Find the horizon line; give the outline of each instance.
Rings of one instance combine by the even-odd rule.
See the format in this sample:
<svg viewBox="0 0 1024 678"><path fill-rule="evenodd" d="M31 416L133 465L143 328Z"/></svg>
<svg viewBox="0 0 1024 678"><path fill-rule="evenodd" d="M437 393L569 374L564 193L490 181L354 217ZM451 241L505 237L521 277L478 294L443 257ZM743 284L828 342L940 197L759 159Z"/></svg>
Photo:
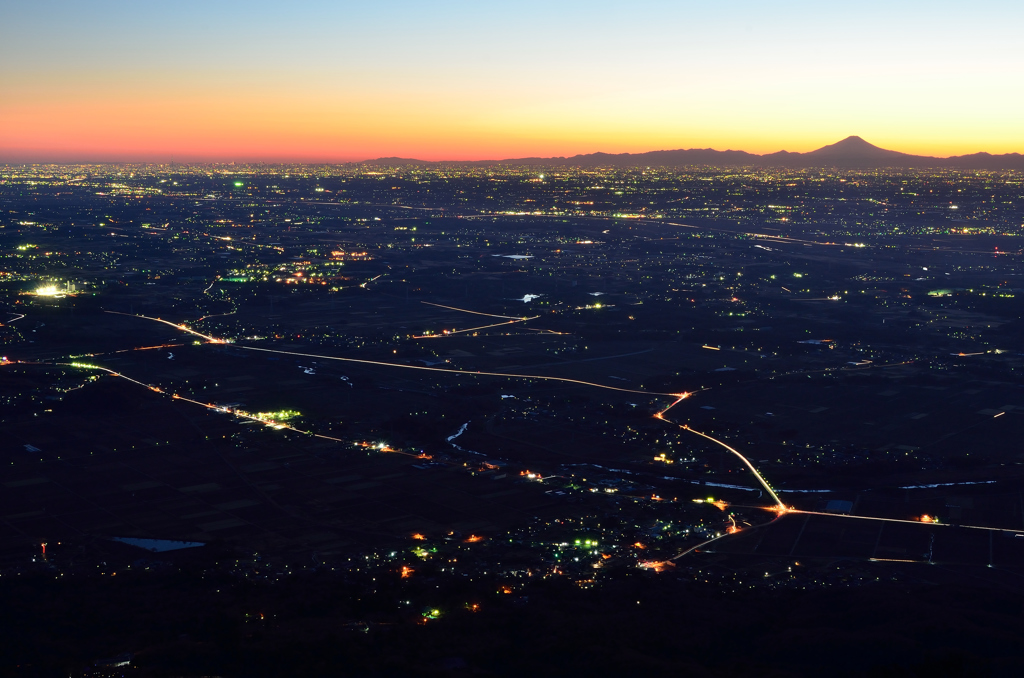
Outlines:
<svg viewBox="0 0 1024 678"><path fill-rule="evenodd" d="M956 155L922 155L878 147L857 135L850 135L837 141L820 146L809 151L789 151L785 149L764 153L757 153L736 148L717 149L710 147L662 148L639 151L607 152L599 150L569 155L524 155L519 157L462 159L443 158L434 160L406 155L383 155L358 160L299 158L254 159L228 155L207 157L199 156L187 156L183 159L168 158L162 159L60 159L7 159L5 151L0 148L0 165L161 165L165 164L258 165L357 165L389 160L430 164L447 164L488 163L499 164L526 161L542 161L546 160L563 161L600 155L615 157L637 156L655 153L690 152L740 153L760 158L782 155L795 156L807 155L849 140L858 140L881 151L900 154L908 157L932 160L946 160L981 155L996 157L1021 155L1021 152L992 153L985 150ZM13 151L17 155L22 155L21 151Z"/></svg>

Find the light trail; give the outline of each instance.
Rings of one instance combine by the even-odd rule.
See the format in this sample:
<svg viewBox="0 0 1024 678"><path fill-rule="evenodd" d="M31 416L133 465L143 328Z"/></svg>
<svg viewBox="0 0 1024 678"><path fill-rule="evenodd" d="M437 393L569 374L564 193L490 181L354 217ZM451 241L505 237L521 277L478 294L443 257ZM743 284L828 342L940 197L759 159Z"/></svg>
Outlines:
<svg viewBox="0 0 1024 678"><path fill-rule="evenodd" d="M665 418L664 414L690 394L685 394L667 408L656 414L654 416L659 419L678 426L682 429L688 431L711 441L726 449L740 459L744 464L752 473L761 485L776 503L776 511L781 514L790 510L781 500L754 465L739 451L723 442L708 435L691 428L688 424L677 424Z"/></svg>
<svg viewBox="0 0 1024 678"><path fill-rule="evenodd" d="M185 344L175 343L167 344L151 346L123 349L111 351L94 353L71 355L64 357L72 359L98 357L99 356L138 351L152 350L168 348L181 347Z"/></svg>
<svg viewBox="0 0 1024 678"><path fill-rule="evenodd" d="M351 441L303 430L279 421L263 418L221 406L200 401L173 393L159 387L136 380L116 371L98 365L79 363L55 363L82 369L92 369L104 372L114 377L120 378L159 394L168 396L172 399L190 403L204 408L268 426L280 430L288 430L302 434L346 444ZM384 446L375 448L381 452L401 454L415 458L430 458L426 455L414 454Z"/></svg>
<svg viewBox="0 0 1024 678"><path fill-rule="evenodd" d="M520 379L531 379L575 384L619 392L640 394L651 396L661 396L682 399L689 397L690 393L665 393L623 388L568 378L539 375L473 371L391 363L386 362L306 353L254 347L237 344L231 344L236 349L337 361L423 371L471 376L490 376ZM111 311L104 312L145 319L165 324L188 333L205 339L211 343L228 345L229 341L200 333L184 325L148 316Z"/></svg>
<svg viewBox="0 0 1024 678"><path fill-rule="evenodd" d="M828 246L853 247L858 247L853 243L822 242L799 239L786 236L776 236L768 234L748 233L741 233L745 236L770 242L783 243L798 243L811 245Z"/></svg>
<svg viewBox="0 0 1024 678"><path fill-rule="evenodd" d="M133 379L108 368L103 367L98 365L74 362L68 363L56 363L54 364L69 366L81 369L93 369L102 371L114 376L118 377L158 393L166 393L158 387Z"/></svg>
<svg viewBox="0 0 1024 678"><path fill-rule="evenodd" d="M124 349L111 352L113 353L118 353L138 351L161 349L167 348L180 347L184 344L176 343L178 344L168 344L151 346L141 347L129 349ZM97 355L102 355L100 354L94 354Z"/></svg>
<svg viewBox="0 0 1024 678"><path fill-rule="evenodd" d="M654 418L671 423L675 423L669 421L664 418L665 413L667 412L685 399L690 397L691 393L684 393L679 395L678 399L673 402L662 410L658 412L654 415L653 414Z"/></svg>
<svg viewBox="0 0 1024 678"><path fill-rule="evenodd" d="M918 520L902 519L868 516L841 514L804 510L789 508L786 512L796 514L825 516L837 518L868 520L940 527L957 527L968 529L980 530L998 532L1010 534L1022 534L1024 531L1015 529L945 523Z"/></svg>
<svg viewBox="0 0 1024 678"><path fill-rule="evenodd" d="M532 328L524 328L529 330L541 333L547 333L557 335L570 335L573 333L567 332L560 332L548 329Z"/></svg>
<svg viewBox="0 0 1024 678"><path fill-rule="evenodd" d="M520 320L509 320L509 321L476 327L457 330L442 330L439 334L412 335L411 338L416 339L427 339L444 338L458 334L493 328L496 327L509 325L521 322Z"/></svg>
<svg viewBox="0 0 1024 678"><path fill-rule="evenodd" d="M731 535L727 533L722 534L700 543L680 553L673 557L668 559L670 561L675 561L687 555L692 552L718 540Z"/></svg>
<svg viewBox="0 0 1024 678"><path fill-rule="evenodd" d="M198 323L206 319L214 317L219 317L232 315L237 313L237 308L232 301L231 303L230 297L227 297L228 301L232 304L233 308L230 312L226 313L205 315L194 321ZM207 288L202 291L204 295L210 296L211 289L221 280L221 276L217 275Z"/></svg>
<svg viewBox="0 0 1024 678"><path fill-rule="evenodd" d="M739 458L754 475L759 482L769 494L776 503L780 513L785 512L789 510L770 486L761 474L751 462L742 454L736 449L717 439L689 427L689 425L684 424L679 427L707 439L721 446Z"/></svg>
<svg viewBox="0 0 1024 678"><path fill-rule="evenodd" d="M671 558L667 559L669 561L675 561L707 545L719 540L747 531L764 528L772 524L779 519L783 514L779 512L773 520L767 523L750 528L747 530L737 530L734 532L725 532L702 542L685 550Z"/></svg>
<svg viewBox="0 0 1024 678"><path fill-rule="evenodd" d="M444 330L437 334L412 335L412 339L426 339L441 338L457 334L477 331L522 322L539 318L541 316L525 317L509 316L479 312L430 302L422 301L423 304L450 310L488 317L505 319L507 322L498 323L476 327L457 330Z"/></svg>
<svg viewBox="0 0 1024 678"><path fill-rule="evenodd" d="M920 520L915 520L853 515L801 510L782 506L781 509L777 507L750 507L770 511L777 515L771 522L750 529L758 529L770 525L783 516L789 514L796 514L820 516L845 519L866 520L937 527L957 527L1009 534L1022 534L1022 530L968 525L954 525L947 523L928 522ZM711 543L744 531L740 530L732 533L727 532L700 543L667 560L675 561ZM872 562L892 562L925 563L929 561L882 558L872 557L867 559ZM690 429L693 433L698 433Z"/></svg>
<svg viewBox="0 0 1024 678"><path fill-rule="evenodd" d="M227 313L215 314L206 315L196 319L194 322L200 322L207 319L214 317L222 317L236 314L238 310L233 310Z"/></svg>
<svg viewBox="0 0 1024 678"><path fill-rule="evenodd" d="M787 511L794 514L815 515L839 518L856 519L913 524L919 525L948 526L946 523L926 523L919 520L900 519L869 516L859 516L846 514L842 514L814 511L808 511L797 509L790 509Z"/></svg>
<svg viewBox="0 0 1024 678"><path fill-rule="evenodd" d="M170 343L172 344L167 344L124 349L101 353L87 354L80 357L95 357L103 355L140 351L154 350L179 347L185 346L184 344L176 343Z"/></svg>
<svg viewBox="0 0 1024 678"><path fill-rule="evenodd" d="M151 317L142 315L105 310L104 312L107 313L139 318L150 320L168 325L177 329L202 338L211 343L220 344L230 343L223 339L218 338L203 334L190 328L183 324L178 324L158 318Z"/></svg>
<svg viewBox="0 0 1024 678"><path fill-rule="evenodd" d="M400 364L377 361L305 353L252 347L234 344L235 348L247 350L339 361L388 367L473 376L490 376L521 379L531 379L569 383L621 392L641 394L651 396L661 396L679 398L689 397L689 393L664 393L622 388L567 378L538 375L472 371Z"/></svg>
<svg viewBox="0 0 1024 678"><path fill-rule="evenodd" d="M439 304L431 302L422 301L421 303L423 304L461 312L498 318L523 321L537 318L541 316L528 317L510 316L486 313Z"/></svg>
<svg viewBox="0 0 1024 678"><path fill-rule="evenodd" d="M274 250L281 253L284 253L284 248L280 246L269 245L265 245L240 239L233 239L229 236L219 236L200 232L198 235L217 240L225 241L240 245L245 245L254 247ZM188 231L183 231L183 233L188 233Z"/></svg>

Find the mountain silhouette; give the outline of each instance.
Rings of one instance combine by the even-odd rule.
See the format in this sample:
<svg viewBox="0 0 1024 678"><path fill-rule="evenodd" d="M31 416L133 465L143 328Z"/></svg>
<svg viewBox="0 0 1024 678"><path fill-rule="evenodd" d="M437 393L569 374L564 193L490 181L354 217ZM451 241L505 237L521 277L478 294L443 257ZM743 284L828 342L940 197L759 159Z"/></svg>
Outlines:
<svg viewBox="0 0 1024 678"><path fill-rule="evenodd" d="M880 162L885 163L904 163L915 157L910 155L880 148L869 143L858 136L851 136L834 144L828 145L811 152L802 155L803 158L826 163L855 164L859 163L872 164Z"/></svg>
<svg viewBox="0 0 1024 678"><path fill-rule="evenodd" d="M735 150L694 149L662 150L632 154L628 153L614 154L599 152L568 157L537 157L497 160L432 162L398 158L383 158L366 161L362 164L385 166L421 165L426 166L518 166L595 168L602 167L630 168L635 167L774 167L796 169L825 168L860 169L917 169L1024 170L1024 156L1018 153L998 155L980 153L944 158L908 154L877 147L858 136L850 136L838 142L804 153L782 151L761 155Z"/></svg>

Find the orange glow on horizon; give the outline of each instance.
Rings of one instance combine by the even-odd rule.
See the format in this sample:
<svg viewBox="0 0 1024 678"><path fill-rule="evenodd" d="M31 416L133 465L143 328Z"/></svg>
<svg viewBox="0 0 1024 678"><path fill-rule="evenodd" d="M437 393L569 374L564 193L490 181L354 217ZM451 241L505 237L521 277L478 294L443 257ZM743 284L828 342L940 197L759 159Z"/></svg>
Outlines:
<svg viewBox="0 0 1024 678"><path fill-rule="evenodd" d="M597 152L638 153L663 149L710 148L764 154L781 150L807 152L855 134L878 146L907 153L942 157L985 151L997 154L1024 150L1024 132L993 127L964 138L951 138L945 130L921 124L918 129L885 127L879 120L868 124L838 122L808 127L788 121L766 121L761 134L750 133L748 120L679 122L666 114L639 123L589 118L584 111L568 110L561 116L532 122L493 113L505 104L500 99L466 106L427 101L423 107L410 111L405 97L381 96L373 106L353 107L342 101L319 101L308 95L290 107L264 96L239 94L237 98L200 92L162 93L128 97L117 92L97 99L85 94L62 103L39 96L18 97L16 91L0 109L0 160L140 162L199 161L355 162L385 157L459 161L494 160L527 157L566 157Z"/></svg>
<svg viewBox="0 0 1024 678"><path fill-rule="evenodd" d="M1024 15L1021 3L992 3L992 7L930 2L925 25L914 3L890 3L883 8L819 3L810 12L804 3L670 3L642 0L625 11L581 11L582 3L220 3L177 3L173 11L155 3L85 3L60 0L54 3L7 3L0 45L0 162L91 161L195 161L340 162L392 157L461 161L700 148L754 152L807 152L855 134L884 149L933 156L1024 151L1021 107L1019 31Z"/></svg>

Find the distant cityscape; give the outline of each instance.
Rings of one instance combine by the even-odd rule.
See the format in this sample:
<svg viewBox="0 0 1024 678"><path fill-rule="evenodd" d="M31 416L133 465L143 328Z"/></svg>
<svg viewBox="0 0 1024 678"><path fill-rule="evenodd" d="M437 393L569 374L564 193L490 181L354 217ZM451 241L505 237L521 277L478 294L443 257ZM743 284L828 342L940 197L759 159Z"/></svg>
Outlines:
<svg viewBox="0 0 1024 678"><path fill-rule="evenodd" d="M7 589L22 624L11 652L48 669L98 676L175 669L174 675L244 674L264 643L277 671L315 671L310 660L343 646L364 673L427 664L435 671L496 670L504 640L464 641L474 626L595 609L606 599L654 611L635 628L660 626L683 596L746 603L765 619L793 595L880 596L938 583L1019 592L1024 571L1024 430L1021 239L1024 228L1024 176L1018 172L946 169L457 166L378 162L353 165L0 165L0 416L2 464L0 585ZM147 601L135 628L88 627L80 610L74 638L52 646L44 630L64 595L117 611L129 591ZM401 635L417 651L384 667L363 643Z"/></svg>

